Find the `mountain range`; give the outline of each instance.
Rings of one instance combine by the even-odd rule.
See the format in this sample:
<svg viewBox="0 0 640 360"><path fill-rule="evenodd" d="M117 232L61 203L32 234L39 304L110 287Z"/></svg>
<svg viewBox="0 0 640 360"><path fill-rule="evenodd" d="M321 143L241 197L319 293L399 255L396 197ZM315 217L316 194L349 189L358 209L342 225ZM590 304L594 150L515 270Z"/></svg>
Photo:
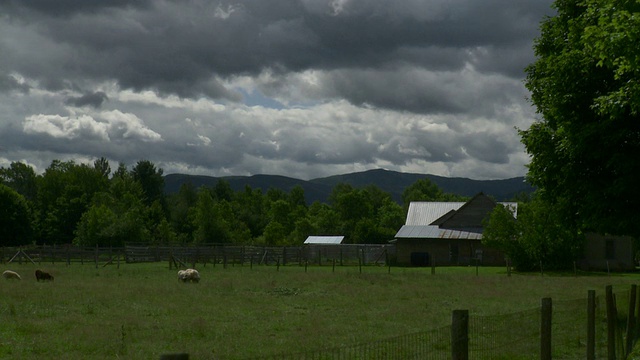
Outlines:
<svg viewBox="0 0 640 360"><path fill-rule="evenodd" d="M523 193L530 193L535 190L523 177L495 180L475 180L467 178L451 178L427 174L405 173L379 169L365 171L306 180L277 175L234 176L216 177L199 175L171 174L164 176L165 188L165 193L170 194L178 192L181 186L186 183L190 183L197 188L203 186L214 187L220 179L229 183L231 188L235 191L243 190L247 185L253 189L260 189L264 192L271 188L280 189L288 193L291 189L298 185L303 188L306 201L310 204L316 201L327 202L330 194L335 186L340 183L347 183L356 188L360 188L370 185L374 185L386 192L390 193L395 202L402 204L401 196L404 189L421 179L428 179L439 187L444 192L470 197L482 192L493 197L497 201L506 201L513 200L516 195Z"/></svg>

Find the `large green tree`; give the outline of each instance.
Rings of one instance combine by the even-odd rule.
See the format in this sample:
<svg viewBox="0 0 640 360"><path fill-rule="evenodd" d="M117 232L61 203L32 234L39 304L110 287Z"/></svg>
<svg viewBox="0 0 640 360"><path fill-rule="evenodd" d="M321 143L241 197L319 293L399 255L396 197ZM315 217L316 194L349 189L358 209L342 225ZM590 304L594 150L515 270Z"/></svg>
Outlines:
<svg viewBox="0 0 640 360"><path fill-rule="evenodd" d="M10 187L0 184L0 220L0 246L6 246L25 245L31 243L33 234L31 214L27 201L24 197Z"/></svg>
<svg viewBox="0 0 640 360"><path fill-rule="evenodd" d="M33 168L26 164L19 162L12 162L8 168L0 168L0 182L12 188L19 193L24 196L27 200L32 201L36 200L37 186L37 176Z"/></svg>
<svg viewBox="0 0 640 360"><path fill-rule="evenodd" d="M558 214L558 208L538 197L534 197L531 201L519 204L517 211L517 221L514 214L515 209L498 204L484 222L484 228L482 242L486 245L502 251L511 259L513 264L520 270L529 270L542 268L551 269L569 269L572 265L581 255L583 239L580 233L565 225Z"/></svg>
<svg viewBox="0 0 640 360"><path fill-rule="evenodd" d="M74 244L82 246L123 246L126 242L147 243L157 240L160 242L171 236L165 232L164 234L151 234L155 230L159 230L156 226L163 226L163 222L152 215L153 211L143 202L144 194L140 184L132 179L128 173L124 172L119 176L112 178L107 189L93 195L91 206L82 215L76 226ZM152 235L163 237L155 240Z"/></svg>
<svg viewBox="0 0 640 360"><path fill-rule="evenodd" d="M640 2L632 0L557 0L554 4L557 14L543 21L540 35L535 44L536 61L527 68L526 86L531 92L531 99L541 117L528 129L520 132L524 144L531 157L528 174L530 183L538 187L540 195L559 211L558 217L569 227L615 234L640 235L640 224L637 220L640 207L640 162L636 160L640 150L640 14Z"/></svg>
<svg viewBox="0 0 640 360"><path fill-rule="evenodd" d="M155 201L164 201L164 186L163 169L159 168L157 170L155 166L150 160L141 160L135 165L131 171L132 178L141 185L147 205L151 205Z"/></svg>
<svg viewBox="0 0 640 360"><path fill-rule="evenodd" d="M74 238L74 231L83 214L90 207L94 194L105 191L108 187L108 180L96 169L85 164L77 164L73 161L63 162L54 160L42 176L38 178L38 187L36 204L37 224L38 235L37 242L47 244L63 244L70 243Z"/></svg>

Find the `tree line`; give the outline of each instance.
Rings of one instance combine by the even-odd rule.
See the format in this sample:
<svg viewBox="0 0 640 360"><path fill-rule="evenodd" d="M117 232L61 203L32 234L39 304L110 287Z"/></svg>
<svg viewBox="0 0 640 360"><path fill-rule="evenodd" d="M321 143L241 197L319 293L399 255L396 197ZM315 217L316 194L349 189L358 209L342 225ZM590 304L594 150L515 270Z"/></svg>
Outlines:
<svg viewBox="0 0 640 360"><path fill-rule="evenodd" d="M310 235L343 235L348 243L385 243L392 239L405 220L406 209L411 201L463 201L463 197L446 193L425 178L406 188L402 195L403 205L393 201L390 194L372 185L360 189L344 183L334 187L327 203L316 202L307 206L303 188L298 186L288 192L272 188L264 191L246 186L242 191L234 191L223 178L214 186L196 188L189 183L183 184L177 194L164 194L163 170L148 160L140 160L130 168L121 162L113 173L109 163L104 157L90 164L54 160L42 174L37 174L31 166L21 162L14 162L0 169L0 241L1 246L74 244L80 246L122 246L126 243L165 244L193 244L214 243L280 246L301 244Z"/></svg>

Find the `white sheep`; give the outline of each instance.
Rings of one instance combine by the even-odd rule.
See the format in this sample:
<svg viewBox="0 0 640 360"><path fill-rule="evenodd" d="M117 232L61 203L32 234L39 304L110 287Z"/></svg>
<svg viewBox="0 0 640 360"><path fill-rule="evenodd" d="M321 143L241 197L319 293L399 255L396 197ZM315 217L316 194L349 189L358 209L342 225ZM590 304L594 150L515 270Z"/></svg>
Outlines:
<svg viewBox="0 0 640 360"><path fill-rule="evenodd" d="M200 279L200 276L198 271L194 269L187 269L185 270L179 270L178 273L178 279L183 282L193 282L198 283Z"/></svg>
<svg viewBox="0 0 640 360"><path fill-rule="evenodd" d="M21 280L21 278L19 274L15 272L10 270L5 270L2 275L6 279L10 279Z"/></svg>

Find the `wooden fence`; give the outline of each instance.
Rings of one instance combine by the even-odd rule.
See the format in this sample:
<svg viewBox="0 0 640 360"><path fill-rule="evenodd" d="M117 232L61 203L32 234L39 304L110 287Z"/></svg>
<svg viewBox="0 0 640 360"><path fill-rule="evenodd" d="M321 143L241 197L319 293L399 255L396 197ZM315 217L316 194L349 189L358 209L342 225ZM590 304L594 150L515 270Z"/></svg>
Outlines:
<svg viewBox="0 0 640 360"><path fill-rule="evenodd" d="M95 264L96 267L123 262L130 263L167 261L178 266L193 266L200 264L244 265L248 264L275 265L388 265L390 257L395 256L395 247L391 245L360 244L322 245L311 245L284 247L250 246L241 246L221 244L213 244L198 246L160 246L137 244L130 244L120 248L61 246L4 247L0 249L0 258L2 263L26 262L37 263Z"/></svg>

